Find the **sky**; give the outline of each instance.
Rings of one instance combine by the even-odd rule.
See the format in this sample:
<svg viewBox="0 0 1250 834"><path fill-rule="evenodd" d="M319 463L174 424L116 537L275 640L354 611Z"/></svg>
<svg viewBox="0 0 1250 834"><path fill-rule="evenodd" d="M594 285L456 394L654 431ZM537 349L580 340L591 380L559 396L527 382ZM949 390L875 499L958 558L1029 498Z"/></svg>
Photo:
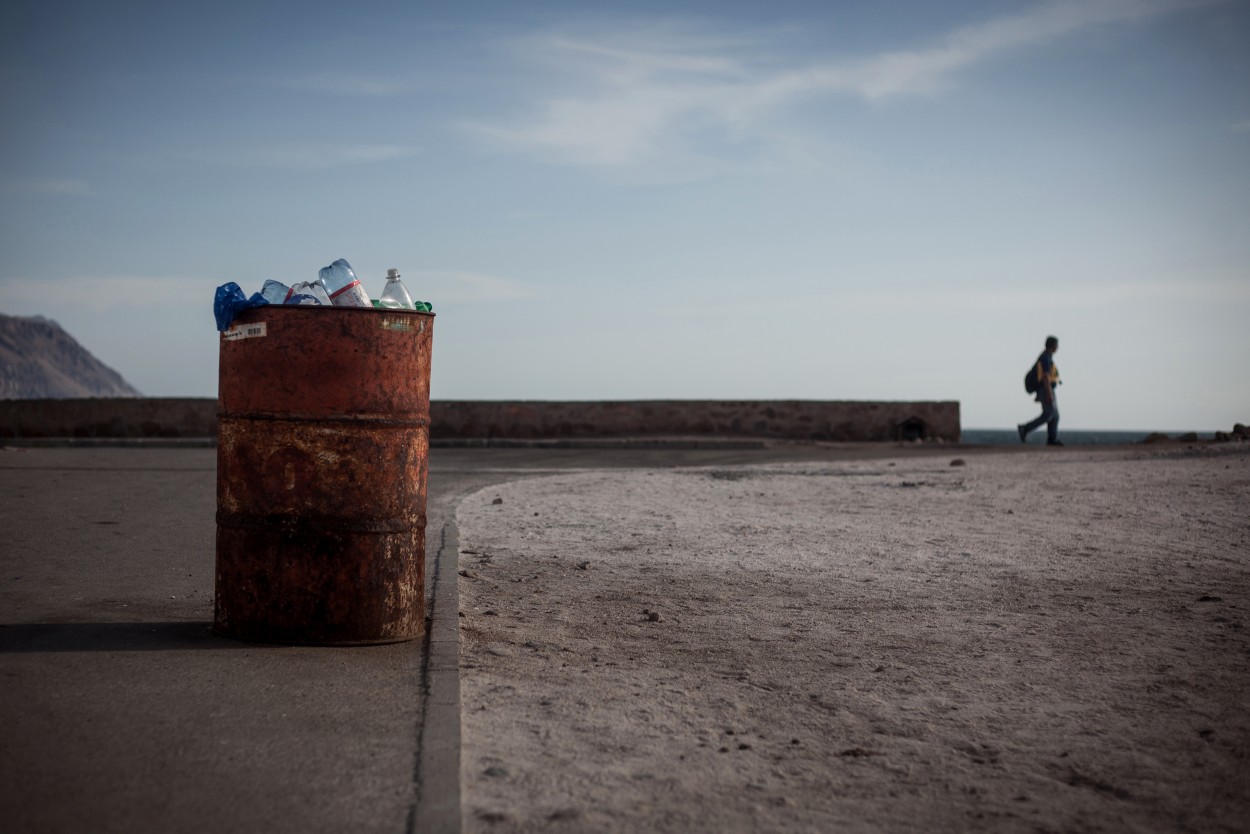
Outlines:
<svg viewBox="0 0 1250 834"><path fill-rule="evenodd" d="M345 257L375 298L391 266L436 313L431 394L436 399L712 399L959 400L965 428L1012 427L1037 413L1020 380L1050 334L1058 336L1063 428L1226 431L1250 413L1250 0L891 0L887 2L337 2L5 2L0 10L0 314L49 317L147 396L217 396L218 344L211 305L217 286L234 280L250 295L269 277L290 285Z"/></svg>

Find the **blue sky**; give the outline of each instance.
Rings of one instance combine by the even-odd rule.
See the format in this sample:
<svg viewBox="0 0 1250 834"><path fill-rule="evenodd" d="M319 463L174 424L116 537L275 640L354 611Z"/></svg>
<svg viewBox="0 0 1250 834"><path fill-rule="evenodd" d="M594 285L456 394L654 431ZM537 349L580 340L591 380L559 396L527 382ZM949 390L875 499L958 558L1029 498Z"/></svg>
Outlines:
<svg viewBox="0 0 1250 834"><path fill-rule="evenodd" d="M211 308L215 287L231 279L252 293L269 277L291 284L344 257L376 298L390 266L437 312L432 395L441 399L629 399L674 398L959 399L965 427L1009 427L1034 415L1019 380L1050 332L1060 337L1062 423L1069 428L1226 429L1250 414L1250 2L1164 0L691 3L14 3L0 8L0 313L51 317L148 396L216 396L218 349Z"/></svg>

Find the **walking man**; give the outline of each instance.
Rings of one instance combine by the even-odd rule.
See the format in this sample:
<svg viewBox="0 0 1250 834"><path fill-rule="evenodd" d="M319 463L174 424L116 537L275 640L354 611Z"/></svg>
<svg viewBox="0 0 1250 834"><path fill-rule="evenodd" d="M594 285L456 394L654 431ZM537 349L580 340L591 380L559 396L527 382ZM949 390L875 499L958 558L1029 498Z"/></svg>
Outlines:
<svg viewBox="0 0 1250 834"><path fill-rule="evenodd" d="M1045 343L1045 350L1039 355L1032 372L1036 374L1037 390L1036 399L1041 403L1042 413L1031 422L1017 426L1018 434L1022 443L1025 442L1028 434L1043 424L1047 425L1047 445L1056 446L1064 445L1058 438L1059 415L1055 387L1060 384L1058 368L1054 363L1053 355L1058 348L1058 339L1053 336L1048 336Z"/></svg>

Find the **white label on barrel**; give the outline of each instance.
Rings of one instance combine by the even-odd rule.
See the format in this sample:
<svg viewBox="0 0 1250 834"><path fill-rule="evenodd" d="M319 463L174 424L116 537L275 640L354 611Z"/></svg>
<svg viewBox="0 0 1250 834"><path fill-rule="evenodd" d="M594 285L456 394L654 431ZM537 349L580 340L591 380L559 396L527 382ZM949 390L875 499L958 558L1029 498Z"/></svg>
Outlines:
<svg viewBox="0 0 1250 834"><path fill-rule="evenodd" d="M255 324L235 325L223 333L223 339L227 341L257 337L265 337L267 334L266 322L253 323Z"/></svg>

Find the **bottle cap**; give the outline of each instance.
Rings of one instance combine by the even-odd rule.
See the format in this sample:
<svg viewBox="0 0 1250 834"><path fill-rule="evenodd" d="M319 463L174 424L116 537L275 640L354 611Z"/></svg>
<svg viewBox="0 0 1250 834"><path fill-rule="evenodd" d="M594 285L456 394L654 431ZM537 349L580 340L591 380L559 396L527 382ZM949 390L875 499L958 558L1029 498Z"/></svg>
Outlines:
<svg viewBox="0 0 1250 834"><path fill-rule="evenodd" d="M387 279L397 278L401 277L400 276L398 270L395 268L391 268L387 270Z"/></svg>

